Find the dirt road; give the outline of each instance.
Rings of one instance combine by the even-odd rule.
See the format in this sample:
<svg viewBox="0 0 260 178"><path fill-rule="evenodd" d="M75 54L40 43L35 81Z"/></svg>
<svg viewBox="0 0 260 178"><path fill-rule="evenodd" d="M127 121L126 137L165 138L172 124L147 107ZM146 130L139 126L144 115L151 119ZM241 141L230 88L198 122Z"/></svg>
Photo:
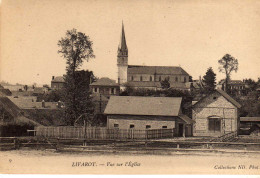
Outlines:
<svg viewBox="0 0 260 178"><path fill-rule="evenodd" d="M86 151L74 152L57 152L53 150L31 150L21 149L23 150L4 151L0 152L0 173L38 173L61 174L118 174L122 173L127 174L165 174L169 173L174 174L260 174L260 155L253 153L249 154L235 153L200 153L166 152L161 152L162 154L155 153L141 154L130 152L119 153L107 152Z"/></svg>

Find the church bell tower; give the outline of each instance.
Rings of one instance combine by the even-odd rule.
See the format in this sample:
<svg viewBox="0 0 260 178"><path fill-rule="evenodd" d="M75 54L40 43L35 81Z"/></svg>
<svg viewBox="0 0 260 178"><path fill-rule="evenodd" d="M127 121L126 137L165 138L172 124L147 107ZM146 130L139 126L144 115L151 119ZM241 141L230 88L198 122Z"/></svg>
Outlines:
<svg viewBox="0 0 260 178"><path fill-rule="evenodd" d="M125 34L124 30L124 26L122 23L122 31L120 43L118 49L117 58L118 76L118 84L122 85L123 84L127 82L127 77L128 59L128 47L127 49Z"/></svg>

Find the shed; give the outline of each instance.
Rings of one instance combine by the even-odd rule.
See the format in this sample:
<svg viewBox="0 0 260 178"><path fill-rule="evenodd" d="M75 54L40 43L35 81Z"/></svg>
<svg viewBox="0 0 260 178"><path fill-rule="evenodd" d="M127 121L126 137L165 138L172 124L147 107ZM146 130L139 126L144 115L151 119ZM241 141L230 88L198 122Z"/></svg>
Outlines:
<svg viewBox="0 0 260 178"><path fill-rule="evenodd" d="M227 133L238 131L239 127L239 116L238 112L241 105L231 97L225 92L223 90L217 89L211 93L201 99L193 105L192 112L192 119L196 122L193 126L193 136L210 136L215 137L223 135Z"/></svg>
<svg viewBox="0 0 260 178"><path fill-rule="evenodd" d="M110 129L116 128L121 129L135 129L139 130L152 129L164 129L168 128L175 129L176 136L191 136L192 130L191 132L192 127L191 126L194 122L187 116L182 114L181 106L182 98L180 97L152 97L130 96L111 96L105 110L105 114L107 115L107 127Z"/></svg>

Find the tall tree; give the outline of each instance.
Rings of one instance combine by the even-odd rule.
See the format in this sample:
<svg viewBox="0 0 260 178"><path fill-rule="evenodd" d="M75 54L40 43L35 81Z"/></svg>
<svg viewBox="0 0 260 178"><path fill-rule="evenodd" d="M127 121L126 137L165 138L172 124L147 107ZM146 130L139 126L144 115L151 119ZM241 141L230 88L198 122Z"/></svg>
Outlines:
<svg viewBox="0 0 260 178"><path fill-rule="evenodd" d="M224 90L227 91L228 82L230 81L231 73L233 71L237 72L238 68L238 60L230 55L231 54L227 54L223 56L222 59L218 60L219 66L220 64L219 69L219 71L225 74L226 75L225 84Z"/></svg>
<svg viewBox="0 0 260 178"><path fill-rule="evenodd" d="M213 91L215 89L216 83L216 75L213 70L211 66L210 69L209 67L206 73L203 77L203 80L204 86L207 92L208 91Z"/></svg>
<svg viewBox="0 0 260 178"><path fill-rule="evenodd" d="M64 97L65 105L65 113L68 124L73 125L75 120L81 115L92 111L92 107L90 103L91 98L89 96L90 94L84 90L84 84L82 84L80 79L81 73L77 74L77 70L83 65L84 60L89 61L89 59L95 57L93 53L92 45L93 43L88 36L81 32L77 32L76 28L66 32L66 36L58 41L58 45L61 49L57 51L65 58L67 64L66 69L67 73L65 77L65 99ZM85 109L88 108L88 111Z"/></svg>

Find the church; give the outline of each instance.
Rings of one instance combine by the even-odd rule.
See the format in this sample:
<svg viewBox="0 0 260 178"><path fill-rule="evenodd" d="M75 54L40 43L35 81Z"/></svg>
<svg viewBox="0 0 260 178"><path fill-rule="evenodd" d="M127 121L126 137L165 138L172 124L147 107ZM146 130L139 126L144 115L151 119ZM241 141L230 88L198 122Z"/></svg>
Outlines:
<svg viewBox="0 0 260 178"><path fill-rule="evenodd" d="M125 88L127 86L134 88L156 89L161 89L161 81L168 79L170 84L170 88L181 90L190 90L189 81L189 74L184 70L180 67L176 66L150 66L132 65L128 65L128 50L126 42L125 32L124 30L124 26L122 23L122 32L120 42L118 49L117 59L118 75L118 83L121 89Z"/></svg>

